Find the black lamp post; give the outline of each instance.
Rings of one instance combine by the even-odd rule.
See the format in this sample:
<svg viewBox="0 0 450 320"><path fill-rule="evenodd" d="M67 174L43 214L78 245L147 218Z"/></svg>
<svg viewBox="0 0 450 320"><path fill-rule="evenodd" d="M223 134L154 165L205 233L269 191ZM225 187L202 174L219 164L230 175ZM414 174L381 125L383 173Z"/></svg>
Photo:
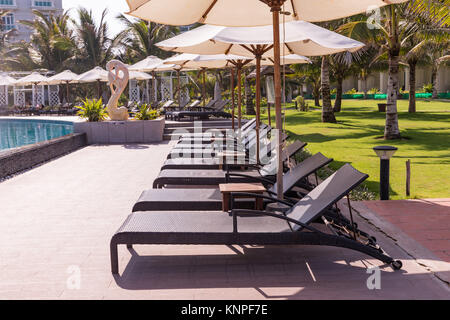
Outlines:
<svg viewBox="0 0 450 320"><path fill-rule="evenodd" d="M398 148L390 146L379 146L373 148L375 152L381 160L380 161L380 200L389 200L389 187L390 165L390 158L394 155Z"/></svg>

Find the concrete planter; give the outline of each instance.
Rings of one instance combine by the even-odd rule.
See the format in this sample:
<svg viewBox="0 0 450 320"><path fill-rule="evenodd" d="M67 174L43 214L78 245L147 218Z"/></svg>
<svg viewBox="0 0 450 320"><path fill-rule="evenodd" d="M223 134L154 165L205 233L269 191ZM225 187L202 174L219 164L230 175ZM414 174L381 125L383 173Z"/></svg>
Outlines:
<svg viewBox="0 0 450 320"><path fill-rule="evenodd" d="M141 121L134 120L126 121L83 122L74 123L74 129L75 133L86 133L88 144L116 144L139 143L146 143L159 142L163 140L163 136L165 124L164 118L159 118L155 120Z"/></svg>

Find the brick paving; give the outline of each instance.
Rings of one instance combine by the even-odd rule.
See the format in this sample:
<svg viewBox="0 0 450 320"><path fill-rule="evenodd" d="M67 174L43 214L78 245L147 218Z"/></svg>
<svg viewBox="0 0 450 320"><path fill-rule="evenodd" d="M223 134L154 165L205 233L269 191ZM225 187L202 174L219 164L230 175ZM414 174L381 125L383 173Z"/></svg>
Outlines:
<svg viewBox="0 0 450 320"><path fill-rule="evenodd" d="M110 238L130 212L143 189L150 188L171 145L163 143L154 145L106 146L90 146L0 183L0 287L0 299L351 299L450 299L449 288L386 236L360 217L355 218L362 229L373 234L388 253L403 261L404 269L397 272L375 260L357 252L340 248L304 246L260 247L248 246L136 246L131 252L121 245L119 252L121 277L113 277L110 272L109 247ZM381 270L381 290L367 290L367 267L379 266Z"/></svg>
<svg viewBox="0 0 450 320"><path fill-rule="evenodd" d="M365 202L366 206L375 212L380 216L403 231L409 236L431 251L442 260L450 263L450 198L446 199L401 200L393 201L371 201Z"/></svg>

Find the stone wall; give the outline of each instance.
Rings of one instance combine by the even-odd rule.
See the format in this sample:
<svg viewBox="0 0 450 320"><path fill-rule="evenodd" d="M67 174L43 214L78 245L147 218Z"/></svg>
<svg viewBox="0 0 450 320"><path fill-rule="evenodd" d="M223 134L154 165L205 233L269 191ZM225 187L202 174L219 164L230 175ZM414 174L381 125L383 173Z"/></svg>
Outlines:
<svg viewBox="0 0 450 320"><path fill-rule="evenodd" d="M8 176L30 168L39 164L58 157L76 150L87 145L87 141L86 134L71 134L59 138L13 149L0 152L0 179L4 178Z"/></svg>
<svg viewBox="0 0 450 320"><path fill-rule="evenodd" d="M139 121L135 120L131 121L114 121L92 122L74 122L74 133L85 133L87 136L87 144L124 144L161 142L163 139L165 124L165 118L160 118L155 120Z"/></svg>

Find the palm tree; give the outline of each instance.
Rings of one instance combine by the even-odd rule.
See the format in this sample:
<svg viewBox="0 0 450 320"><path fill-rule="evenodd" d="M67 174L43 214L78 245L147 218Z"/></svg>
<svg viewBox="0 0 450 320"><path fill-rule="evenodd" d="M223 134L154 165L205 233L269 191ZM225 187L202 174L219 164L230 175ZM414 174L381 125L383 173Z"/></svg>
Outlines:
<svg viewBox="0 0 450 320"><path fill-rule="evenodd" d="M170 57L171 53L160 49L154 45L154 44L174 36L180 32L179 27L159 24L142 20L132 21L130 20L121 13L117 18L127 27L118 35L123 40L122 45L124 46L127 53L126 55L131 62L139 61L151 55L158 56L162 58Z"/></svg>
<svg viewBox="0 0 450 320"><path fill-rule="evenodd" d="M320 101L321 79L321 61L319 57L310 57L311 63L309 64L297 64L291 65L291 69L295 72L292 74L286 77L296 79L299 83L311 85L312 87L315 104L316 107L320 107Z"/></svg>
<svg viewBox="0 0 450 320"><path fill-rule="evenodd" d="M329 63L329 56L322 56L321 73L321 85L323 105L322 106L322 122L332 123L336 123L336 120L331 102L330 84Z"/></svg>
<svg viewBox="0 0 450 320"><path fill-rule="evenodd" d="M84 8L77 9L78 21L73 21L74 26L77 39L77 71L80 72L86 71L97 66L105 67L107 62L114 57L114 49L117 48L122 39L120 35L119 35L112 39L108 35L109 27L106 21L107 9L102 12L101 18L97 26L93 17L92 10L88 10Z"/></svg>
<svg viewBox="0 0 450 320"><path fill-rule="evenodd" d="M56 71L61 71L67 68L68 59L69 60L73 58L73 52L75 48L75 39L72 31L69 27L69 15L67 11L61 15L55 15L51 14L48 16L37 10L32 10L36 18L32 21L20 21L20 23L25 25L34 30L34 32L31 38L30 48L39 58L38 64L40 68Z"/></svg>
<svg viewBox="0 0 450 320"><path fill-rule="evenodd" d="M353 74L357 73L359 69L355 63L361 60L361 59L365 54L367 48L363 48L354 53L348 52L343 52L331 55L329 60L329 64L330 70L336 82L336 95L335 102L333 110L335 112L340 112L341 110L343 89L343 83L344 79Z"/></svg>
<svg viewBox="0 0 450 320"><path fill-rule="evenodd" d="M379 46L381 51L380 56L386 53L388 58L388 71L387 104L385 130L384 135L385 139L399 139L401 136L398 122L397 101L399 90L399 76L400 54L402 46L402 40L409 36L413 29L405 20L405 13L414 12L415 17L425 17L430 21L434 21L441 24L448 20L445 16L443 8L443 2L438 0L411 0L405 4L399 5L392 5L386 6L380 9L379 21L374 21L372 25L376 28L371 29L367 28L367 17L359 16L360 20L348 22L339 28L339 31L351 37L370 42Z"/></svg>

